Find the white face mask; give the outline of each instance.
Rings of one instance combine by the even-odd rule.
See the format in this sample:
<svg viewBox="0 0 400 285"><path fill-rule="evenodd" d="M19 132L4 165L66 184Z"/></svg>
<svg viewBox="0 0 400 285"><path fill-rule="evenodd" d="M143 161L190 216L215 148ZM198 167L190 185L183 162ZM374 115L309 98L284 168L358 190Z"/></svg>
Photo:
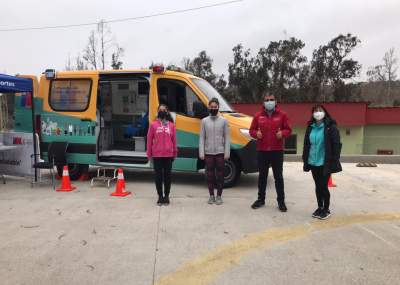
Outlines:
<svg viewBox="0 0 400 285"><path fill-rule="evenodd" d="M321 111L317 111L313 113L313 116L315 120L320 121L323 119L324 119L325 115L325 112Z"/></svg>

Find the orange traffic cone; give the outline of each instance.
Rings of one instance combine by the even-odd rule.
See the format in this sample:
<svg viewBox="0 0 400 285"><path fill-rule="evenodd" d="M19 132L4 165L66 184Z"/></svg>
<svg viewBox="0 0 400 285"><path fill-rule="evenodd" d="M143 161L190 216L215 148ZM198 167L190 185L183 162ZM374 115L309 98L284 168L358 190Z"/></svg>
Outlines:
<svg viewBox="0 0 400 285"><path fill-rule="evenodd" d="M333 183L332 175L331 177L330 175L328 182L328 187L337 187L337 185Z"/></svg>
<svg viewBox="0 0 400 285"><path fill-rule="evenodd" d="M76 189L76 187L71 185L69 174L68 167L66 164L63 169L62 179L61 184L61 188L59 188L55 191L62 192L68 192L72 191Z"/></svg>
<svg viewBox="0 0 400 285"><path fill-rule="evenodd" d="M125 182L122 169L118 169L118 174L117 181L116 185L115 192L111 193L111 196L118 196L123 197L131 194L132 193L128 191L124 191L125 189Z"/></svg>

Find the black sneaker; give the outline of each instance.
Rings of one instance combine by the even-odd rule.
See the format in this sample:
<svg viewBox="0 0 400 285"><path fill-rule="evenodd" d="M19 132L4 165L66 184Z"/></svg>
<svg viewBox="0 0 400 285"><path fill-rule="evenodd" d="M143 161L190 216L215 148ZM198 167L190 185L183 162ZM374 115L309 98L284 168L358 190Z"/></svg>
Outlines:
<svg viewBox="0 0 400 285"><path fill-rule="evenodd" d="M318 218L322 210L322 208L318 208L313 212L312 217L314 218Z"/></svg>
<svg viewBox="0 0 400 285"><path fill-rule="evenodd" d="M328 219L330 216L331 215L330 210L323 210L325 209L321 210L320 215L318 217L319 219L324 220Z"/></svg>
<svg viewBox="0 0 400 285"><path fill-rule="evenodd" d="M287 208L284 202L282 202L278 204L278 207L281 212L287 212Z"/></svg>
<svg viewBox="0 0 400 285"><path fill-rule="evenodd" d="M170 200L168 196L166 196L165 198L164 196L163 203L165 205L169 205L170 204Z"/></svg>
<svg viewBox="0 0 400 285"><path fill-rule="evenodd" d="M159 196L157 201L157 205L160 206L164 203L163 202L164 198L161 196Z"/></svg>
<svg viewBox="0 0 400 285"><path fill-rule="evenodd" d="M252 209L257 209L264 206L265 204L265 202L261 200L256 200L251 206Z"/></svg>

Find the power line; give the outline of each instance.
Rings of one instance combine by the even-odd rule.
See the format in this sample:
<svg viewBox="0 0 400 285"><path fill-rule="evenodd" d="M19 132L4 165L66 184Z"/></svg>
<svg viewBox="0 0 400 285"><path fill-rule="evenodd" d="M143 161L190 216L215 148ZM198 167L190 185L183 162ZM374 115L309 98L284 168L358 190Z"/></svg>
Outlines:
<svg viewBox="0 0 400 285"><path fill-rule="evenodd" d="M133 17L117 19L105 20L101 22L105 23L113 23L129 21L138 20L169 15L176 14L180 14L198 10L206 9L215 7L228 5L245 1L243 0L235 0L223 2L202 6L192 8L175 10L163 12L147 15ZM0 32L9 32L24 31L37 30L58 29L78 27L97 25L100 23L98 22L90 22L88 23L73 24L63 25L48 26L34 27L10 28L0 29Z"/></svg>

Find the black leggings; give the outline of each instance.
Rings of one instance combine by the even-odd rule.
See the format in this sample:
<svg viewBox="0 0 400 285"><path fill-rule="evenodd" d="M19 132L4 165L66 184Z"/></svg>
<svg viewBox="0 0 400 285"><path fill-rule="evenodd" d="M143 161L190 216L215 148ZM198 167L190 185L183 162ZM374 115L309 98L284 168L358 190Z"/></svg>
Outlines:
<svg viewBox="0 0 400 285"><path fill-rule="evenodd" d="M329 175L324 175L323 168L325 167L321 166L317 167L313 166L311 166L311 170L312 174L315 184L315 189L318 206L318 207L322 209L329 210L330 202L330 193L328 187L328 185Z"/></svg>
<svg viewBox="0 0 400 285"><path fill-rule="evenodd" d="M170 193L171 183L171 173L172 163L173 159L170 157L154 157L153 160L154 169L155 173L155 182L158 195L161 197L163 196L168 197ZM163 183L164 185L164 195L163 192Z"/></svg>
<svg viewBox="0 0 400 285"><path fill-rule="evenodd" d="M219 154L215 155L205 155L205 161L207 173L207 182L209 190L209 195L214 195L214 190L216 187L217 191L217 195L220 196L222 195L224 182L224 166L225 168L224 154Z"/></svg>

